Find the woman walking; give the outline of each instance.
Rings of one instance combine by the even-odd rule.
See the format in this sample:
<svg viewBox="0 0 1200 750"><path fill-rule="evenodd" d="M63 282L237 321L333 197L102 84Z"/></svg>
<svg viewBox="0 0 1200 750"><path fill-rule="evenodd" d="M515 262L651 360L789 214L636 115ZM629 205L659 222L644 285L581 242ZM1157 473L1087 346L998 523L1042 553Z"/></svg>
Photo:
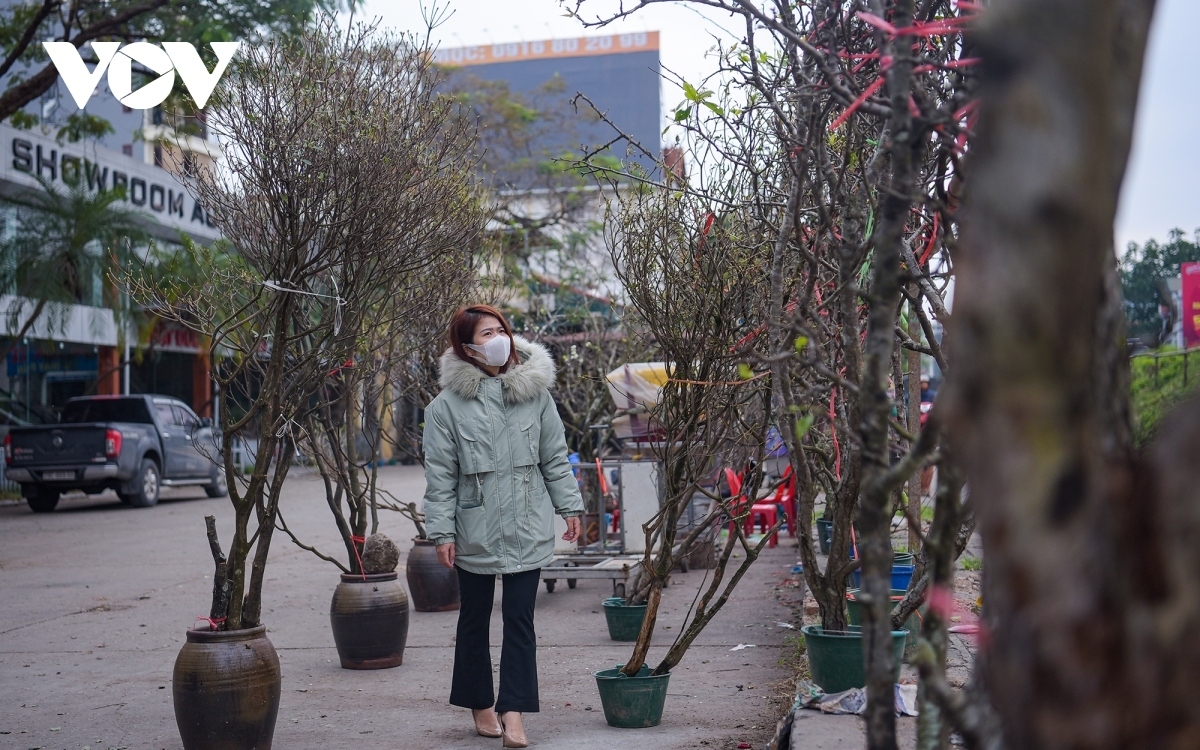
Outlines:
<svg viewBox="0 0 1200 750"><path fill-rule="evenodd" d="M515 336L502 314L490 305L476 305L459 310L449 322L449 347L441 358L440 393L425 410L424 444L427 487L424 500L427 529L442 564L456 569L460 585L460 605L450 704L472 709L476 732L486 737L503 737L503 747L527 747L521 713L539 711L533 614L541 568L553 558L553 513L563 516L568 528L562 539L573 542L579 535L583 503L569 461L564 429L548 389L555 380L555 365L545 348ZM503 576L503 632L498 695L493 692L489 631L496 576Z"/></svg>

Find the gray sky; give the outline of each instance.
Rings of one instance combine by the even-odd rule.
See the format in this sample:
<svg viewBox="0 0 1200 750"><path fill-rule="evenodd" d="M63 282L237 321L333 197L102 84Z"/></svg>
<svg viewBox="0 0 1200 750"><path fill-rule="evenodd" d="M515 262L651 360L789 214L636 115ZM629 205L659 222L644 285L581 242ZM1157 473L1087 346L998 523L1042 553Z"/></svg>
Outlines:
<svg viewBox="0 0 1200 750"><path fill-rule="evenodd" d="M1182 228L1189 237L1200 225L1200 191L1194 186L1200 174L1200 67L1196 63L1197 32L1200 28L1200 3L1196 0L1159 0L1142 88L1133 154L1125 182L1115 232L1116 247L1120 253L1129 241L1141 243L1150 238L1163 240L1172 227ZM583 30L577 20L567 17L555 0L450 0L455 14L434 32L434 39L443 47L525 41L576 36L659 30L662 67L673 70L690 82L697 82L715 68L706 55L714 44L713 35L731 39L741 24L723 15L684 5L660 5L642 9L630 19L602 30ZM419 0L368 0L359 18L380 18L384 27L412 31L423 29ZM667 111L683 98L679 88L665 81L661 98ZM615 5L612 0L594 0L583 7L605 8Z"/></svg>
<svg viewBox="0 0 1200 750"><path fill-rule="evenodd" d="M1150 47L1143 78L1133 152L1124 183L1116 228L1117 249L1121 253L1129 241L1141 243L1150 238L1163 239L1172 227L1182 228L1189 237L1200 227L1200 191L1196 188L1200 170L1200 69L1196 61L1197 31L1200 27L1200 4L1195 0L1159 0L1150 40Z"/></svg>

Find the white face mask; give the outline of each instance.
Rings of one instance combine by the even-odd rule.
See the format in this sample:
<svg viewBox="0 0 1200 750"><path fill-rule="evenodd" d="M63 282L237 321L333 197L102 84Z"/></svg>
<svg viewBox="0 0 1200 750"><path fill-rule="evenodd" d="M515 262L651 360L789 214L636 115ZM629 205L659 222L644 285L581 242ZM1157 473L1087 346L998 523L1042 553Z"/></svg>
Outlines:
<svg viewBox="0 0 1200 750"><path fill-rule="evenodd" d="M488 366L497 367L502 366L508 362L511 354L511 339L505 334L498 334L482 345L465 344L467 348L481 355L480 359Z"/></svg>

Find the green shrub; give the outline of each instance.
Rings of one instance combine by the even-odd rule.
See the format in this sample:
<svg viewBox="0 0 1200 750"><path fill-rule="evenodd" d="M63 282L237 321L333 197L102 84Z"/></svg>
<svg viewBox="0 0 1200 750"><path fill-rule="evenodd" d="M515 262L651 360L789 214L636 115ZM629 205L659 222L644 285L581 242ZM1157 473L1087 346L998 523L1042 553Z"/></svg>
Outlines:
<svg viewBox="0 0 1200 750"><path fill-rule="evenodd" d="M1164 350L1157 356L1138 356L1131 359L1131 405L1133 420L1133 437L1135 446L1142 447L1152 438L1163 418L1187 396L1194 392L1200 384L1200 353L1181 353L1164 356L1170 350Z"/></svg>

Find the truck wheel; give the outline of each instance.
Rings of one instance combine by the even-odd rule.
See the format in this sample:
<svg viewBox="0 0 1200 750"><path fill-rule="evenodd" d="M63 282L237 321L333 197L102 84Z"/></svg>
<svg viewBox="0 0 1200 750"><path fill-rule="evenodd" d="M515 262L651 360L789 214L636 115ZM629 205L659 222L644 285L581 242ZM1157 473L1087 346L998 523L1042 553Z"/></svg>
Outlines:
<svg viewBox="0 0 1200 750"><path fill-rule="evenodd" d="M50 513L55 509L60 497L60 491L46 488L38 488L36 495L26 499L32 511L36 513Z"/></svg>
<svg viewBox="0 0 1200 750"><path fill-rule="evenodd" d="M140 508L153 506L159 501L160 479L158 465L151 458L143 458L136 485L137 490L123 497L131 506Z"/></svg>
<svg viewBox="0 0 1200 750"><path fill-rule="evenodd" d="M223 467L219 467L215 474L213 482L204 488L207 496L211 498L218 498L228 496L228 489L226 475Z"/></svg>

